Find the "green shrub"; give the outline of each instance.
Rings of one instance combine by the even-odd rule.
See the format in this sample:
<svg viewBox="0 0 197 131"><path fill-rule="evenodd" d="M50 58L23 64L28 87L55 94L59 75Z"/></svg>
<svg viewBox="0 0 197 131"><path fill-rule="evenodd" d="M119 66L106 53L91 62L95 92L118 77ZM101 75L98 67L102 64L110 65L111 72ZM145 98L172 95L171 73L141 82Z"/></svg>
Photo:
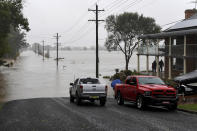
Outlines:
<svg viewBox="0 0 197 131"><path fill-rule="evenodd" d="M133 75L132 74L133 72L129 70L124 70L123 73L127 76Z"/></svg>
<svg viewBox="0 0 197 131"><path fill-rule="evenodd" d="M162 80L168 85L173 87L177 87L178 85L175 81L167 79Z"/></svg>
<svg viewBox="0 0 197 131"><path fill-rule="evenodd" d="M112 77L108 76L103 76L104 79L110 79Z"/></svg>
<svg viewBox="0 0 197 131"><path fill-rule="evenodd" d="M128 70L122 70L118 73L115 73L111 78L110 80L112 81L116 79L120 79L122 81L126 81L124 80L128 77L126 76L136 75L140 75L140 73L138 73L135 69L134 71Z"/></svg>

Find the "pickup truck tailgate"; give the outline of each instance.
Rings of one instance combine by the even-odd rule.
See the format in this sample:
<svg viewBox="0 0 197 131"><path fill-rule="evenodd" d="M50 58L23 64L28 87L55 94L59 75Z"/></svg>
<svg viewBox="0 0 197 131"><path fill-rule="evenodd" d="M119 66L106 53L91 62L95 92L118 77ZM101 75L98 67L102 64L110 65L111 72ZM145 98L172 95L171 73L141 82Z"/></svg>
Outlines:
<svg viewBox="0 0 197 131"><path fill-rule="evenodd" d="M102 93L106 93L105 90L106 90L105 87L106 89L105 85L101 84L84 84L82 85L83 87L83 93L91 93L92 94L97 93L95 94L99 93L97 94Z"/></svg>

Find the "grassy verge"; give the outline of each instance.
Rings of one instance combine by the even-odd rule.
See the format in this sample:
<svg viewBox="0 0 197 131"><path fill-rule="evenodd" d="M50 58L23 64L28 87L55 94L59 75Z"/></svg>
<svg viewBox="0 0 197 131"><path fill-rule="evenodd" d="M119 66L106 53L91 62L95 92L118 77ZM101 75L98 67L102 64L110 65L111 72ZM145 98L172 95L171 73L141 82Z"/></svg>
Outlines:
<svg viewBox="0 0 197 131"><path fill-rule="evenodd" d="M3 103L0 103L0 111L3 107Z"/></svg>
<svg viewBox="0 0 197 131"><path fill-rule="evenodd" d="M178 108L181 109L192 111L196 111L197 113L197 104L182 104L184 105L179 105Z"/></svg>

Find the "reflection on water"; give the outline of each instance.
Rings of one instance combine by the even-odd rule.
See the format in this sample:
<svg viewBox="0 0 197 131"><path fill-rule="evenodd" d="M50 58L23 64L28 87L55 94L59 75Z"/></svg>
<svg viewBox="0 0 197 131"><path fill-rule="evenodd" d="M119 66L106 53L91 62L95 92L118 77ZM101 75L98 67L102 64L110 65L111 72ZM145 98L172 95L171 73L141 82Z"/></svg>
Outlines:
<svg viewBox="0 0 197 131"><path fill-rule="evenodd" d="M1 86L6 88L6 96L5 100L7 101L11 100L32 98L45 97L65 97L69 96L69 83L73 81L75 77L84 77L95 76L95 51L64 51L60 52L60 57L64 57L64 59L60 60L58 70L56 67L56 61L54 60L56 52L52 51L51 53L52 58L48 59L42 60L42 57L37 55L30 51L22 53L13 67L9 68L1 67L0 70L3 76L3 79L0 77ZM124 69L125 66L124 57L121 52L112 52L110 53L106 51L100 51L100 72L102 76L109 75L113 75L115 68ZM133 57L131 60L130 69L136 69L136 55L133 55ZM145 58L141 58L141 68L145 70ZM109 82L101 78L101 82L110 84ZM6 80L5 83L2 79Z"/></svg>

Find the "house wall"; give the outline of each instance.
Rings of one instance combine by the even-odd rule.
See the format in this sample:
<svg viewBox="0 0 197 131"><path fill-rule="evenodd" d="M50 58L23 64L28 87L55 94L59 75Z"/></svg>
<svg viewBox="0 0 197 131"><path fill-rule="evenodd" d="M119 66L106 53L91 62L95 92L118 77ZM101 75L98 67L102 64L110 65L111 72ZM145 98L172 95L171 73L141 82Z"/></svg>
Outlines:
<svg viewBox="0 0 197 131"><path fill-rule="evenodd" d="M187 60L186 64L187 66L187 72L190 72L197 69L197 39L197 35L191 35L187 36L187 42L186 40L187 46L187 54L193 56L195 57L188 57ZM174 67L172 64L172 77L175 77L181 74L183 74L183 57L182 57L184 54L183 49L181 49L181 56L177 57L177 56L174 57L176 61L176 65ZM177 48L184 48L184 38L185 37L181 36L179 37L173 38L176 39L176 44ZM169 58L167 55L165 58L165 78L168 78L169 74ZM169 38L167 39L165 39L165 44L167 47L168 49L169 43ZM172 46L174 41L172 38ZM172 56L172 62L170 63L173 63L173 58ZM173 49L172 52L176 54L176 52L173 52Z"/></svg>
<svg viewBox="0 0 197 131"><path fill-rule="evenodd" d="M176 40L176 47L173 47L172 52L173 57L172 58L172 68L171 66L172 72L172 77L175 77L181 74L183 74L184 64L183 65L184 59L184 36L179 36L173 39L177 39ZM187 42L186 40L187 46L187 50L186 50L188 55L190 55L191 56L186 58L187 60L186 64L187 68L187 72L190 72L197 69L197 34L195 35L191 35L187 36ZM165 40L165 45L167 46L165 50L166 51L165 62L165 66L164 64L165 70L165 78L168 78L169 76L169 59L168 55L169 47L169 38L168 38L166 39ZM194 15L197 11L196 9L189 9L185 11L185 19L187 19ZM173 65L173 61L176 61L176 65L174 67ZM194 44L191 46L189 45ZM174 42L173 40L171 41ZM192 26L191 28L193 28Z"/></svg>
<svg viewBox="0 0 197 131"><path fill-rule="evenodd" d="M169 68L169 57L166 56L165 58L165 62L163 63L165 63L164 67L165 69L164 68L165 72L165 78L168 78L169 74L168 76ZM166 46L169 46L169 39L165 39L165 42L164 42ZM168 51L167 50L167 52L168 52Z"/></svg>
<svg viewBox="0 0 197 131"><path fill-rule="evenodd" d="M197 35L191 35L187 36L187 46L188 44L187 49L187 54L190 55L195 56L197 53ZM196 69L197 69L197 64L196 60L197 62L197 58L193 57L194 58L187 58L187 72L190 72Z"/></svg>
<svg viewBox="0 0 197 131"><path fill-rule="evenodd" d="M183 70L177 70L176 67L173 66L173 56L171 60L172 66L171 65L172 73L172 78L177 76L181 74L182 72L183 74ZM167 55L165 58L165 66L164 64L165 68L165 74L164 74L166 79L167 78L169 77L169 58ZM169 47L169 38L167 39L165 39L165 44L167 47L168 49ZM180 44L180 40L178 40L177 42L176 40L176 45L179 45ZM174 40L172 39L172 46L174 43L173 44ZM178 59L178 62L176 58L176 64L177 62L180 63ZM183 65L183 62L182 63Z"/></svg>
<svg viewBox="0 0 197 131"><path fill-rule="evenodd" d="M169 76L169 57L165 57L165 78L168 78ZM172 65L172 78L176 77L177 76L178 76L183 73L183 70L176 70L175 67L174 69ZM171 61L171 63L172 63L172 62Z"/></svg>

